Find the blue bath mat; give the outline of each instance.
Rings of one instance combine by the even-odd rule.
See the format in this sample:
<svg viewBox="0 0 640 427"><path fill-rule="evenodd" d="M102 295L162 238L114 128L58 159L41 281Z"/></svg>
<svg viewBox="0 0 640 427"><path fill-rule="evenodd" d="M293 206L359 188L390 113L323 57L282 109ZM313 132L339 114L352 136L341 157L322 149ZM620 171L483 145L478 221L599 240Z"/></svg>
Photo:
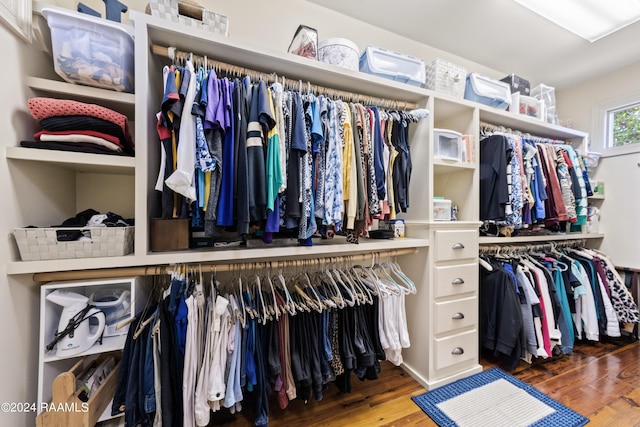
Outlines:
<svg viewBox="0 0 640 427"><path fill-rule="evenodd" d="M541 392L534 387L514 377L498 368L492 368L411 398L415 403L441 427L512 427L521 426L550 427L579 427L589 423L588 419Z"/></svg>

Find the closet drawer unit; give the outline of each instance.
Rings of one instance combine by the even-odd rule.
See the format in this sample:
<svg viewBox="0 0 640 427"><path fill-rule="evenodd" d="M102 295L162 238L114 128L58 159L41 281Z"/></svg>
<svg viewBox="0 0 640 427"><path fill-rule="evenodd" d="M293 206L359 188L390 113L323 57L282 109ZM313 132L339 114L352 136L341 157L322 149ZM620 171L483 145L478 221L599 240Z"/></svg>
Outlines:
<svg viewBox="0 0 640 427"><path fill-rule="evenodd" d="M474 292L477 290L478 272L478 265L475 263L468 263L464 264L447 266L438 266L434 267L434 273L435 285L434 294L435 298L440 298Z"/></svg>
<svg viewBox="0 0 640 427"><path fill-rule="evenodd" d="M441 303L435 302L434 319L434 330L435 334L441 334L467 327L473 327L477 324L478 310L478 301L475 296L468 298L460 299Z"/></svg>
<svg viewBox="0 0 640 427"><path fill-rule="evenodd" d="M473 361L477 359L478 351L478 335L477 330L472 330L464 333L441 339L434 339L434 369L439 370L452 366Z"/></svg>
<svg viewBox="0 0 640 427"><path fill-rule="evenodd" d="M435 233L435 247L436 251L435 258L436 262L441 261L476 258L478 254L478 230L437 230Z"/></svg>

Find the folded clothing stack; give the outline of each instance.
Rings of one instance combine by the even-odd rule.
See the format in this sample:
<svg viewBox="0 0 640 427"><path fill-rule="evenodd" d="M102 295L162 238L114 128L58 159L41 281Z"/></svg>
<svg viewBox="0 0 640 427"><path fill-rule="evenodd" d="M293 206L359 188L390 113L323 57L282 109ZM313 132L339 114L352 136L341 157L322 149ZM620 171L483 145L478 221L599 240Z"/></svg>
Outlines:
<svg viewBox="0 0 640 427"><path fill-rule="evenodd" d="M51 149L92 153L124 155L133 156L135 152L127 117L122 114L102 106L71 100L64 100L41 97L28 99L28 109L33 118L38 120L43 130L34 135L35 141L22 141L21 145L25 147Z"/></svg>

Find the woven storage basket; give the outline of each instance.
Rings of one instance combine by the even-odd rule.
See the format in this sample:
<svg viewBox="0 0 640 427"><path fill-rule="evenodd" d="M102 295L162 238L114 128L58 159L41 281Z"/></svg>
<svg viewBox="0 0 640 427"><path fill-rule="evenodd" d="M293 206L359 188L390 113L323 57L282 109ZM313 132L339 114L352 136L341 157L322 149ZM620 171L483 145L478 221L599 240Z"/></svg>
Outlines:
<svg viewBox="0 0 640 427"><path fill-rule="evenodd" d="M133 251L134 232L135 227L93 227L71 228L20 228L13 230L22 261L28 261L60 259L107 257L127 255ZM82 231L86 238L80 241L58 241L56 231L75 230Z"/></svg>
<svg viewBox="0 0 640 427"><path fill-rule="evenodd" d="M465 68L441 59L437 58L426 66L426 81L424 87L427 89L448 94L457 98L464 98L465 82L467 72Z"/></svg>
<svg viewBox="0 0 640 427"><path fill-rule="evenodd" d="M178 22L193 28L202 29L227 36L229 28L229 21L227 16L205 9L198 3L193 1L165 0L151 0L146 8L146 13L158 17L174 22Z"/></svg>

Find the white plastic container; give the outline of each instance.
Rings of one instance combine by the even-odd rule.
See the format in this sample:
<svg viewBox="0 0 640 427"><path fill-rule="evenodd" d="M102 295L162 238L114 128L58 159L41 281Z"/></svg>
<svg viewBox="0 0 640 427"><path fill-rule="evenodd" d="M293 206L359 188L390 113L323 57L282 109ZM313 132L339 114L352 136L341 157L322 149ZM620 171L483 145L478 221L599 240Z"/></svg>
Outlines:
<svg viewBox="0 0 640 427"><path fill-rule="evenodd" d="M433 219L436 221L451 221L451 214L452 214L451 210L452 204L451 200L445 199L433 199Z"/></svg>
<svg viewBox="0 0 640 427"><path fill-rule="evenodd" d="M512 95L512 101L509 110L518 114L536 118L541 120L545 119L545 107L543 102L533 97L523 95L519 92L514 92Z"/></svg>
<svg viewBox="0 0 640 427"><path fill-rule="evenodd" d="M498 80L494 79L472 72L467 75L464 98L473 101L481 103L502 110L506 110L511 103L511 92L509 84Z"/></svg>
<svg viewBox="0 0 640 427"><path fill-rule="evenodd" d="M330 38L319 42L318 47L318 60L327 63L349 69L357 71L359 70L359 50L356 44L347 39L341 38Z"/></svg>
<svg viewBox="0 0 640 427"><path fill-rule="evenodd" d="M436 128L434 131L434 157L436 158L453 160L461 162L463 153L462 134L453 130L441 129Z"/></svg>
<svg viewBox="0 0 640 427"><path fill-rule="evenodd" d="M366 73L417 86L422 86L425 82L425 68L424 61L421 59L391 51L381 48L372 46L368 46L363 52L360 57L359 70Z"/></svg>
<svg viewBox="0 0 640 427"><path fill-rule="evenodd" d="M134 92L134 48L133 27L65 9L50 7L45 7L41 11L47 21L51 33L52 49L55 72L68 82L75 83L126 92Z"/></svg>

